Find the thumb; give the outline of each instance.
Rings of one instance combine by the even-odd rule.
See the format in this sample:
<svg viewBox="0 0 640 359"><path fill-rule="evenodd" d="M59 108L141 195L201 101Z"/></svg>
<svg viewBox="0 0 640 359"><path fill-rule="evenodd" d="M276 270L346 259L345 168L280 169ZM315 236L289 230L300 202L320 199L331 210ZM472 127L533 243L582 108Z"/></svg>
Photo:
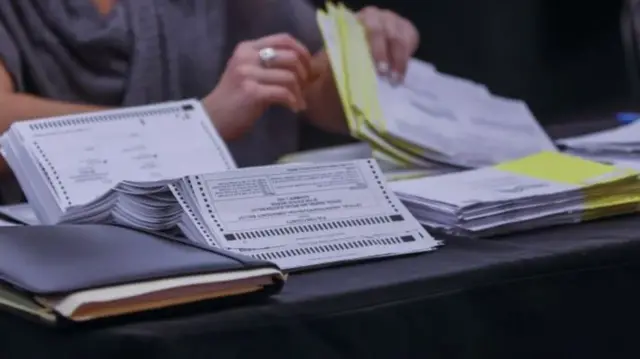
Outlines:
<svg viewBox="0 0 640 359"><path fill-rule="evenodd" d="M309 77L309 81L312 82L316 81L319 78L327 73L332 75L331 71L331 64L328 55L325 50L321 50L313 56L311 63L311 72Z"/></svg>

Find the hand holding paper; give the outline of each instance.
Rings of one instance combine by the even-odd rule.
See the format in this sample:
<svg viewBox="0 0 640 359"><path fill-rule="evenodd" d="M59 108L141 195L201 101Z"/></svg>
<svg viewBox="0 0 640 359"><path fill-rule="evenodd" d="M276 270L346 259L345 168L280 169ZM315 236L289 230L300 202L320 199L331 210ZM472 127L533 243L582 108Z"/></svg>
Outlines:
<svg viewBox="0 0 640 359"><path fill-rule="evenodd" d="M533 116L524 102L491 95L485 86L436 71L434 66L415 59L408 60L404 82L398 86L394 86L383 77L379 76L376 63L381 57L380 45L372 56L370 47L372 37L371 24L374 18L378 19L387 16L371 10L357 15L341 4L333 5L329 3L325 12L320 10L317 15L335 80L347 119L351 135L370 144L376 153L392 159L398 166L450 170L486 166L518 158L544 150L556 151L552 142ZM412 44L408 44L405 51L413 51ZM376 13L363 18L363 13ZM402 23L396 19L394 23Z"/></svg>
<svg viewBox="0 0 640 359"><path fill-rule="evenodd" d="M391 83L396 85L402 83L406 74L409 62L419 44L419 35L417 30L413 24L408 20L391 11L377 8L373 6L369 6L358 12L357 16L364 27L371 52L374 61L379 75L388 78Z"/></svg>

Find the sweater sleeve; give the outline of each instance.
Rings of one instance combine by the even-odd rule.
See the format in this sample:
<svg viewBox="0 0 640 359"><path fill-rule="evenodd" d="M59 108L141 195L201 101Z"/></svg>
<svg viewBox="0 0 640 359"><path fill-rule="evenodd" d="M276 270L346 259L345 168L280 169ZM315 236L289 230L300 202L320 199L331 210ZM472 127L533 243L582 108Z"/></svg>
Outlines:
<svg viewBox="0 0 640 359"><path fill-rule="evenodd" d="M292 17L291 28L291 33L303 43L312 52L319 50L322 46L322 40L316 19L316 8L307 0L280 0L286 3L291 9Z"/></svg>
<svg viewBox="0 0 640 359"><path fill-rule="evenodd" d="M17 91L24 91L24 81L22 73L21 59L19 50L13 38L10 34L9 29L5 24L5 22L0 16L0 61L10 75L13 81L13 83Z"/></svg>
<svg viewBox="0 0 640 359"><path fill-rule="evenodd" d="M322 38L316 20L316 8L307 0L230 0L229 5L231 10L229 20L231 26L230 30L231 34L236 41L240 41L268 36L277 33L289 33L301 42L313 53L322 48Z"/></svg>

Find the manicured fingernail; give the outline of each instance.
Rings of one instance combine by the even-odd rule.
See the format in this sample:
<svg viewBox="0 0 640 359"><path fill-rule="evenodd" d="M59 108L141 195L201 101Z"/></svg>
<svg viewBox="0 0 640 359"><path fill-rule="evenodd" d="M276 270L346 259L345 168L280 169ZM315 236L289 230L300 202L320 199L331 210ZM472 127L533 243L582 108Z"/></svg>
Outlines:
<svg viewBox="0 0 640 359"><path fill-rule="evenodd" d="M383 75L387 75L389 71L389 64L385 62L379 62L377 65L377 69L380 74Z"/></svg>
<svg viewBox="0 0 640 359"><path fill-rule="evenodd" d="M404 80L402 75L399 73L395 71L392 71L390 75L390 83L395 86L400 85L403 81Z"/></svg>

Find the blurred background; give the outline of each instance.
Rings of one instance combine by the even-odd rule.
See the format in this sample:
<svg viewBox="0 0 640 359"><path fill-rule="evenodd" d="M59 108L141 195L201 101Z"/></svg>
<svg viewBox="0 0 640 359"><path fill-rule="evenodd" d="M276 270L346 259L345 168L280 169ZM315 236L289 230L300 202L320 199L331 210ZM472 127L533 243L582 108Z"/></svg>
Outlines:
<svg viewBox="0 0 640 359"><path fill-rule="evenodd" d="M393 10L412 20L421 33L422 41L417 57L436 65L440 71L474 80L488 86L494 94L526 100L540 122L562 121L562 117L552 115L574 109L623 98L630 96L621 41L620 20L622 0L397 0L343 0L354 10L367 5L373 5ZM306 148L311 148L347 141L306 127L303 131L303 142ZM325 1L315 0L316 5L321 6Z"/></svg>

